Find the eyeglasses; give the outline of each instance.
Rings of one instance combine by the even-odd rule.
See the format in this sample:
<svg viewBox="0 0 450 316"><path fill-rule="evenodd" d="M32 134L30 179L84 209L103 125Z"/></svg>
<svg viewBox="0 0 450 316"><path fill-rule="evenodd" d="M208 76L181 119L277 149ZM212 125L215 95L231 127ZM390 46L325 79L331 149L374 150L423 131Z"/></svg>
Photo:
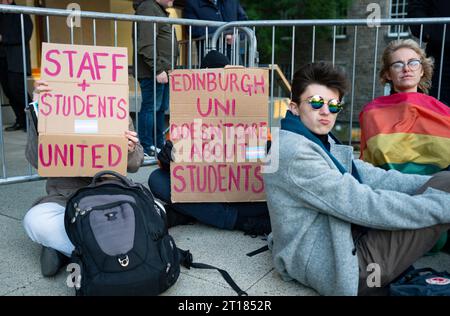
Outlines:
<svg viewBox="0 0 450 316"><path fill-rule="evenodd" d="M307 101L309 104L313 109L317 110L321 108L326 104L328 105L328 108L331 113L336 114L340 112L343 108L344 103L340 101L337 99L331 99L326 102L325 101L323 97L319 95L314 95L303 101L302 102Z"/></svg>
<svg viewBox="0 0 450 316"><path fill-rule="evenodd" d="M406 66L406 65L413 71L418 70L421 64L422 64L421 60L417 59L411 59L405 64L404 62L400 61L395 62L390 65L390 66L393 70L397 72L401 72Z"/></svg>

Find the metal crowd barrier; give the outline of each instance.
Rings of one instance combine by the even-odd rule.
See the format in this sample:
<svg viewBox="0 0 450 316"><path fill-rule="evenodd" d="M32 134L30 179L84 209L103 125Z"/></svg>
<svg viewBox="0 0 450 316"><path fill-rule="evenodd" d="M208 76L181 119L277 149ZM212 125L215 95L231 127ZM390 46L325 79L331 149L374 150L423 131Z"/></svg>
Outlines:
<svg viewBox="0 0 450 316"><path fill-rule="evenodd" d="M270 126L273 127L273 119L275 96L274 86L275 73L280 71L280 67L275 67L275 60L276 34L277 28L291 28L290 66L286 67L289 71L288 79L292 80L297 59L296 54L296 46L297 38L306 38L309 34L302 32L300 36L296 35L296 29L303 27L312 28L311 37L311 61L315 61L317 40L316 35L317 27L332 27L332 56L330 61L335 65L336 59L336 33L337 27L353 27L353 42L347 45L352 45L351 68L351 86L355 87L355 74L356 66L356 55L358 39L358 29L372 27L374 30L374 44L372 79L372 97L375 97L377 79L379 30L384 26L411 25L420 25L420 36L419 41L422 46L422 36L424 24L440 24L443 28L442 44L445 40L446 24L450 22L450 18L390 19L382 19L369 21L364 19L296 20L282 20L248 21L232 22L228 23L198 20L152 17L84 11L80 11L78 17L82 19L92 19L93 45L96 45L96 20L109 20L114 22L114 46L117 46L118 21L127 21L133 24L134 36L136 43L138 22L150 22L156 30L157 23L167 23L172 25L172 69L180 67L189 69L199 67L200 62L199 53L193 61L193 44L197 47L197 51L205 54L212 49L216 49L228 55L224 34L233 34L233 41L231 47L231 63L247 66L259 66L259 57L256 38L259 28L268 27L272 28L271 59L269 63L270 75L270 109L268 114ZM46 36L46 41L51 42L51 32L50 16L57 16L68 17L73 14L73 10L49 9L31 7L0 5L0 12L21 14L21 28L23 52L25 51L24 40L23 14L28 14L45 16ZM1 111L0 112L0 161L2 165L2 176L0 180L0 184L12 183L39 179L30 165L27 175L9 177L5 154L5 149ZM352 143L352 134L355 91L351 88L349 121L348 144ZM188 40L175 43L175 25L182 25L187 28ZM134 82L134 106L130 106L130 111L134 110L136 114L136 131L138 127L138 81L135 75ZM174 51L175 45L187 48L187 61L182 64L180 60L175 60ZM198 39L192 39L192 26L205 27L205 37ZM440 95L443 62L445 53L443 44L440 59L438 99ZM68 28L71 44L79 44L74 42L74 26L72 22ZM243 62L239 56L243 49L245 55ZM147 161L146 165L156 163L154 159ZM134 49L134 60L136 66L137 53ZM152 53L156 56L157 49L155 44ZM27 81L24 73L25 86L27 92ZM219 28L214 32L210 32L211 28ZM156 58L154 58L154 69L156 69ZM156 91L156 81L154 81L154 91ZM156 93L154 93L154 101L156 104ZM156 44L156 32L153 39ZM133 69L137 74L137 66ZM245 35L243 41L241 34ZM156 118L154 114L155 122L156 128Z"/></svg>

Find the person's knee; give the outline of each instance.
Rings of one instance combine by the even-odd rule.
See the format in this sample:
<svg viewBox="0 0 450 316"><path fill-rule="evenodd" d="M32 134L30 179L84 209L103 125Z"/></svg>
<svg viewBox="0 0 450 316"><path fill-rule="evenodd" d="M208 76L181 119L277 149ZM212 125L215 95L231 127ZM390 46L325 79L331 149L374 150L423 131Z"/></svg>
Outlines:
<svg viewBox="0 0 450 316"><path fill-rule="evenodd" d="M148 185L151 191L155 197L164 201L165 202L170 202L170 174L166 171L161 169L157 169L151 173L148 180Z"/></svg>
<svg viewBox="0 0 450 316"><path fill-rule="evenodd" d="M450 192L450 171L442 171L435 174L424 184L424 188L428 188L429 187L443 191L448 192Z"/></svg>
<svg viewBox="0 0 450 316"><path fill-rule="evenodd" d="M48 235L45 231L48 226L44 221L40 215L39 208L33 206L26 214L23 220L23 225L26 232L29 237L35 242L39 242L47 235Z"/></svg>
<svg viewBox="0 0 450 316"><path fill-rule="evenodd" d="M434 238L436 243L440 237L442 234L450 230L450 223L446 223L448 224L440 224L432 226L431 228L433 232L433 240Z"/></svg>
<svg viewBox="0 0 450 316"><path fill-rule="evenodd" d="M450 183L450 171L444 170L433 175L430 180L432 181L432 184L434 184L434 182L443 183Z"/></svg>

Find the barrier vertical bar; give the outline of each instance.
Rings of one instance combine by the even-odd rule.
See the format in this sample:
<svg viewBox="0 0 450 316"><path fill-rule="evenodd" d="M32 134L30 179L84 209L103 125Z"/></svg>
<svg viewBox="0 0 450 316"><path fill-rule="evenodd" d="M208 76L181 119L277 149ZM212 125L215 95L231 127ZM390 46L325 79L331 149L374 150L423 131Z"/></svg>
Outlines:
<svg viewBox="0 0 450 316"><path fill-rule="evenodd" d="M336 25L334 25L333 28L333 39L332 56L332 62L333 66L335 65L335 61L336 45Z"/></svg>
<svg viewBox="0 0 450 316"><path fill-rule="evenodd" d="M352 73L351 94L351 102L350 113L349 134L349 145L353 144L352 143L352 131L353 119L354 105L355 85L356 62L356 57L357 37L357 26L355 26L354 31L353 55Z"/></svg>
<svg viewBox="0 0 450 316"><path fill-rule="evenodd" d="M50 28L49 17L47 14L46 18L46 22L47 38L47 42L51 43L50 42Z"/></svg>
<svg viewBox="0 0 450 316"><path fill-rule="evenodd" d="M192 67L192 27L193 26L189 25L189 35L188 52L188 68L191 69Z"/></svg>
<svg viewBox="0 0 450 316"><path fill-rule="evenodd" d="M231 63L232 65L236 65L236 29L237 28L233 27L233 35L231 47ZM227 43L228 45L228 42Z"/></svg>
<svg viewBox="0 0 450 316"><path fill-rule="evenodd" d="M71 18L70 21L70 39L72 46L74 43L74 35L73 22L73 18Z"/></svg>
<svg viewBox="0 0 450 316"><path fill-rule="evenodd" d="M4 104L3 91L1 87L0 88L0 114L0 128L1 126L0 135L0 143L1 153L2 173L2 178L7 178L7 174L6 161L4 147L4 137L3 133L4 133L2 124L3 120L2 115L2 110L1 106Z"/></svg>
<svg viewBox="0 0 450 316"><path fill-rule="evenodd" d="M271 66L271 76L270 97L270 103L269 112L270 110L269 117L269 127L271 130L272 126L273 115L274 101L274 75L275 49L275 26L273 26L272 29L272 45Z"/></svg>
<svg viewBox="0 0 450 316"><path fill-rule="evenodd" d="M114 20L114 46L117 47L117 20Z"/></svg>
<svg viewBox="0 0 450 316"><path fill-rule="evenodd" d="M443 65L444 59L445 42L446 32L446 28L447 24L444 24L443 29L442 45L441 52L440 62L439 77L438 90L437 99L440 100L441 89L442 77Z"/></svg>
<svg viewBox="0 0 450 316"><path fill-rule="evenodd" d="M219 42L219 49L221 53L225 55L224 52L224 47L223 43L224 39L224 35L222 32Z"/></svg>
<svg viewBox="0 0 450 316"><path fill-rule="evenodd" d="M138 79L137 60L137 52L138 48L137 39L137 21L133 22L134 30L134 76L135 94L134 99L135 97L135 113L136 117L135 121L136 131L140 130L139 129L139 124L138 115L139 117L138 110L138 98L137 94L138 88L138 82L137 77ZM141 93L141 98L142 96L142 91Z"/></svg>
<svg viewBox="0 0 450 316"><path fill-rule="evenodd" d="M171 68L173 71L174 67L174 63L175 65L174 58L174 49L175 33L175 25L172 24L171 31Z"/></svg>
<svg viewBox="0 0 450 316"><path fill-rule="evenodd" d="M312 42L312 62L316 61L315 60L315 33L316 33L315 24L313 27Z"/></svg>
<svg viewBox="0 0 450 316"><path fill-rule="evenodd" d="M157 131L156 108L156 104L157 96L156 98L157 86L156 70L157 62L157 35L156 37L157 31L157 24L153 22L153 122L154 126L153 130L154 134L153 140L155 149L154 154L155 159L156 161L157 151L157 140L158 136ZM141 97L143 100L142 90L141 92Z"/></svg>
<svg viewBox="0 0 450 316"><path fill-rule="evenodd" d="M236 64L239 65L241 64L240 57L240 40L239 29L236 29L236 39L235 37L236 49L235 54Z"/></svg>
<svg viewBox="0 0 450 316"><path fill-rule="evenodd" d="M208 26L206 26L205 31L205 39L204 48L204 52L203 56L204 56L208 53L210 45L209 44L209 30Z"/></svg>
<svg viewBox="0 0 450 316"><path fill-rule="evenodd" d="M256 39L256 26L253 26L252 31L253 29L253 39L252 37L251 41L249 45L252 45L253 47L253 44ZM250 60L251 56L249 56L249 65L255 63L255 60ZM255 54L256 60L256 65L260 64L259 63L259 54L257 57ZM256 51L254 52L257 53ZM256 47L254 48L256 49ZM250 49L252 49L251 47Z"/></svg>
<svg viewBox="0 0 450 316"><path fill-rule="evenodd" d="M375 92L376 74L377 62L378 46L378 42L379 28L377 25L376 30L375 44L374 57L374 63L373 78L372 97L373 100L375 97Z"/></svg>
<svg viewBox="0 0 450 316"><path fill-rule="evenodd" d="M293 26L292 29L292 39L291 56L291 82L292 82L294 74L295 67L294 63L295 65L295 26Z"/></svg>
<svg viewBox="0 0 450 316"><path fill-rule="evenodd" d="M244 67L248 67L247 59L248 59L247 55L248 43L248 37L246 36L244 40L244 61L243 63Z"/></svg>
<svg viewBox="0 0 450 316"><path fill-rule="evenodd" d="M197 46L197 63L196 68L200 68L201 57L201 53L204 49L204 46L202 40L196 40Z"/></svg>
<svg viewBox="0 0 450 316"><path fill-rule="evenodd" d="M25 108L28 104L28 93L27 76L27 72L26 53L25 44L24 23L24 18L23 13L20 14L21 26L21 32L22 52L23 73L24 87L24 94ZM28 169L30 177L33 174L32 167L30 163L28 163ZM28 131L29 127L28 120L26 120L26 127Z"/></svg>
<svg viewBox="0 0 450 316"><path fill-rule="evenodd" d="M423 31L423 24L421 24L420 29L419 43L420 47L422 47Z"/></svg>
<svg viewBox="0 0 450 316"><path fill-rule="evenodd" d="M400 0L396 0L396 8L395 15L397 19L398 17L399 1ZM400 32L400 25L396 25L397 30L397 34L401 33Z"/></svg>
<svg viewBox="0 0 450 316"><path fill-rule="evenodd" d="M96 46L96 21L97 20L93 19L93 45Z"/></svg>

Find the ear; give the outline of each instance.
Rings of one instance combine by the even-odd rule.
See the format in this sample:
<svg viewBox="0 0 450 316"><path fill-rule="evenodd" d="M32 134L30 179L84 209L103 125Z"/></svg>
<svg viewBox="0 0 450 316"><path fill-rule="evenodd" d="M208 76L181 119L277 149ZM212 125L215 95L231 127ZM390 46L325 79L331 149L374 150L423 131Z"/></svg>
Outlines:
<svg viewBox="0 0 450 316"><path fill-rule="evenodd" d="M294 115L299 116L299 105L298 105L295 103L291 101L289 105L289 109Z"/></svg>
<svg viewBox="0 0 450 316"><path fill-rule="evenodd" d="M385 79L389 80L387 81L392 81L392 77L390 75L389 71L385 71L383 75Z"/></svg>

